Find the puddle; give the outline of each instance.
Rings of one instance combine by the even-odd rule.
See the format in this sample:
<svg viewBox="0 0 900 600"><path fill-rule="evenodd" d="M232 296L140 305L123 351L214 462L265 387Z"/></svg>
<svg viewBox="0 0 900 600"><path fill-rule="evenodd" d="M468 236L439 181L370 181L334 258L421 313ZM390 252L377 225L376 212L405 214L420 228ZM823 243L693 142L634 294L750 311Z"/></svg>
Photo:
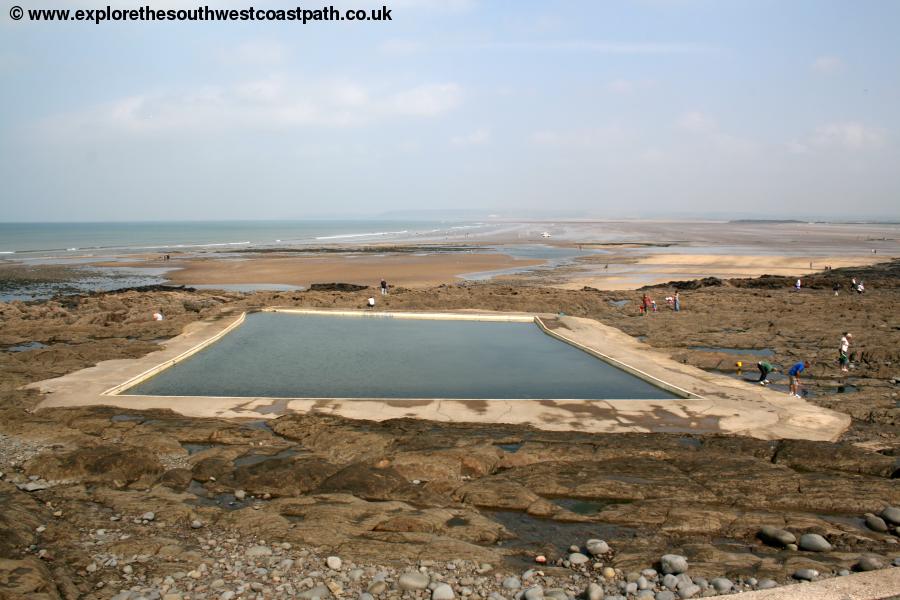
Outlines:
<svg viewBox="0 0 900 600"><path fill-rule="evenodd" d="M187 451L189 455L193 455L210 449L217 446L216 444L187 443L182 443L181 446Z"/></svg>
<svg viewBox="0 0 900 600"><path fill-rule="evenodd" d="M249 500L240 501L236 500L233 494L229 493L212 494L205 488L203 484L193 479L187 491L197 497L195 503L204 506L213 506L223 508L227 510L234 510L245 507L249 504Z"/></svg>
<svg viewBox="0 0 900 600"><path fill-rule="evenodd" d="M567 510L576 514L590 516L595 515L610 505L631 503L631 500L613 500L609 499L597 500L589 500L574 498L549 498L553 503Z"/></svg>
<svg viewBox="0 0 900 600"><path fill-rule="evenodd" d="M289 448L276 454L269 454L249 453L235 459L233 463L235 467L253 466L266 461L288 458L302 453L302 451L296 448Z"/></svg>
<svg viewBox="0 0 900 600"><path fill-rule="evenodd" d="M144 417L137 415L120 414L118 415L114 415L110 420L115 423L124 422L142 422L146 419Z"/></svg>
<svg viewBox="0 0 900 600"><path fill-rule="evenodd" d="M522 447L523 443L511 443L507 444L497 444L497 446L506 452L511 453L515 453Z"/></svg>
<svg viewBox="0 0 900 600"><path fill-rule="evenodd" d="M39 342L32 341L22 344L6 348L5 350L12 353L23 352L41 349L49 347L47 345Z"/></svg>
<svg viewBox="0 0 900 600"><path fill-rule="evenodd" d="M770 357L774 355L774 352L770 349L736 348L717 347L697 346L689 346L689 349L697 351L732 354L733 355L745 356L747 355L761 357Z"/></svg>
<svg viewBox="0 0 900 600"><path fill-rule="evenodd" d="M522 512L508 511L481 511L489 518L503 525L516 538L499 542L498 545L521 550L528 555L528 564L533 564L532 557L536 554L546 554L550 560L564 554L570 545L583 545L587 539L597 538L612 542L617 539L626 539L638 537L637 529L608 524L588 522L579 523L561 522L548 519L537 518Z"/></svg>
<svg viewBox="0 0 900 600"><path fill-rule="evenodd" d="M241 426L245 428L252 429L271 431L268 419L262 419L256 420L242 422Z"/></svg>
<svg viewBox="0 0 900 600"><path fill-rule="evenodd" d="M620 308L623 307L631 301L629 300L626 299L622 300L610 300L608 301L610 304Z"/></svg>
<svg viewBox="0 0 900 600"><path fill-rule="evenodd" d="M646 335L637 335L639 336L634 336L636 340L643 343L644 341L645 343L648 338L648 336Z"/></svg>
<svg viewBox="0 0 900 600"><path fill-rule="evenodd" d="M464 518L458 516L454 516L444 524L449 527L453 527L466 526L470 524L470 521Z"/></svg>

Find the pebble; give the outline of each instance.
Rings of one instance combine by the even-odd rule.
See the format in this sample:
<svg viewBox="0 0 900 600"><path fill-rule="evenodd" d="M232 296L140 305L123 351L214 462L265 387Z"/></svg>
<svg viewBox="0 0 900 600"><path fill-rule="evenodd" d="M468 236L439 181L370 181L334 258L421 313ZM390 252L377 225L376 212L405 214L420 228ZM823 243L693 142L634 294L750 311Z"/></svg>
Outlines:
<svg viewBox="0 0 900 600"><path fill-rule="evenodd" d="M579 552L572 552L568 557L569 562L573 565L581 565L586 563L590 561L589 557Z"/></svg>
<svg viewBox="0 0 900 600"><path fill-rule="evenodd" d="M656 594L655 600L675 600L675 595L672 591L664 590L666 591L661 591Z"/></svg>
<svg viewBox="0 0 900 600"><path fill-rule="evenodd" d="M543 589L541 586L534 586L525 590L523 597L527 600L543 600L544 596Z"/></svg>
<svg viewBox="0 0 900 600"><path fill-rule="evenodd" d="M804 550L815 552L826 552L831 550L832 546L825 538L818 534L808 533L801 536L799 540L799 547Z"/></svg>
<svg viewBox="0 0 900 600"><path fill-rule="evenodd" d="M241 501L243 501L246 497L246 493L244 490L240 489L234 492L234 496L236 500Z"/></svg>
<svg viewBox="0 0 900 600"><path fill-rule="evenodd" d="M686 557L680 555L670 554L666 554L661 557L660 561L662 572L666 574L680 574L686 572L688 569L688 563Z"/></svg>
<svg viewBox="0 0 900 600"><path fill-rule="evenodd" d="M260 545L256 545L249 548L245 553L246 556L254 558L259 557L271 556L273 552L269 547Z"/></svg>
<svg viewBox="0 0 900 600"><path fill-rule="evenodd" d="M513 590L518 590L521 586L521 582L518 578L514 576L510 576L505 578L502 582L502 587L506 589Z"/></svg>
<svg viewBox="0 0 900 600"><path fill-rule="evenodd" d="M193 520L191 523L191 528L196 529L202 528L203 527L203 523L199 520Z"/></svg>
<svg viewBox="0 0 900 600"><path fill-rule="evenodd" d="M719 593L725 593L729 592L733 589L734 585L732 581L726 578L718 577L720 578L714 578L710 583L713 588Z"/></svg>
<svg viewBox="0 0 900 600"><path fill-rule="evenodd" d="M679 582L678 578L674 575L670 574L666 574L662 580L663 587L664 586L670 590L675 590Z"/></svg>
<svg viewBox="0 0 900 600"><path fill-rule="evenodd" d="M296 596L304 600L325 599L331 597L331 593L325 585L319 585L300 593Z"/></svg>
<svg viewBox="0 0 900 600"><path fill-rule="evenodd" d="M606 579L614 579L616 575L615 569L611 567L604 567L601 572L602 576Z"/></svg>
<svg viewBox="0 0 900 600"><path fill-rule="evenodd" d="M591 539L586 542L585 546L589 553L595 556L606 554L610 552L610 548L608 544L604 540L596 539Z"/></svg>
<svg viewBox="0 0 900 600"><path fill-rule="evenodd" d="M413 571L404 573L400 576L398 583L399 588L403 590L419 590L426 589L430 582L429 576L425 573Z"/></svg>
<svg viewBox="0 0 900 600"><path fill-rule="evenodd" d="M872 571L880 569L884 566L882 562L878 559L874 557L865 556L860 558L857 564L857 568L861 571Z"/></svg>
<svg viewBox="0 0 900 600"><path fill-rule="evenodd" d="M455 596L453 590L447 583L442 583L433 589L431 596L432 600L453 600Z"/></svg>
<svg viewBox="0 0 900 600"><path fill-rule="evenodd" d="M874 531L883 533L889 531L889 528L885 520L871 513L866 513L864 516L865 522L868 528Z"/></svg>
<svg viewBox="0 0 900 600"><path fill-rule="evenodd" d="M819 572L814 569L807 568L796 571L793 575L793 578L800 580L811 581L819 576Z"/></svg>
<svg viewBox="0 0 900 600"><path fill-rule="evenodd" d="M339 557L335 556L330 556L326 558L326 563L329 568L333 570L340 570L342 566L342 561Z"/></svg>
<svg viewBox="0 0 900 600"><path fill-rule="evenodd" d="M604 590L602 586L596 583L593 582L589 583L584 595L589 600L602 600L604 594Z"/></svg>
<svg viewBox="0 0 900 600"><path fill-rule="evenodd" d="M771 589L779 586L778 585L777 582L771 579L766 579L760 581L757 586L757 589L762 590Z"/></svg>
<svg viewBox="0 0 900 600"><path fill-rule="evenodd" d="M900 508L891 506L889 506L883 509L880 515L884 520L890 523L895 526L900 525Z"/></svg>
<svg viewBox="0 0 900 600"><path fill-rule="evenodd" d="M154 512L150 511L146 512L141 515L141 520L146 521L154 521L156 516Z"/></svg>
<svg viewBox="0 0 900 600"><path fill-rule="evenodd" d="M379 595L386 591L388 587L386 582L380 580L371 582L367 588L367 592L373 595Z"/></svg>
<svg viewBox="0 0 900 600"><path fill-rule="evenodd" d="M687 599L692 598L701 593L701 589L698 585L690 584L685 586L678 591L678 596L682 599Z"/></svg>
<svg viewBox="0 0 900 600"><path fill-rule="evenodd" d="M758 537L764 542L770 545L778 547L784 547L790 544L796 543L796 537L791 532L771 526L763 526L758 533Z"/></svg>

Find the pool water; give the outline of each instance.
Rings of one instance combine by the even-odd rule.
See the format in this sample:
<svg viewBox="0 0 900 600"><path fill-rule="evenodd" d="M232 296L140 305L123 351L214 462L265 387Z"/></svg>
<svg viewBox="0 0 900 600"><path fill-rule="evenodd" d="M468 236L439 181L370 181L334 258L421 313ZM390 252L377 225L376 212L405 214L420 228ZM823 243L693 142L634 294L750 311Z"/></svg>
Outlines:
<svg viewBox="0 0 900 600"><path fill-rule="evenodd" d="M471 399L665 399L677 397L546 334L533 323L417 320L372 316L368 318L270 313L249 314L245 322L218 342L124 393L143 395L303 398L440 398Z"/></svg>

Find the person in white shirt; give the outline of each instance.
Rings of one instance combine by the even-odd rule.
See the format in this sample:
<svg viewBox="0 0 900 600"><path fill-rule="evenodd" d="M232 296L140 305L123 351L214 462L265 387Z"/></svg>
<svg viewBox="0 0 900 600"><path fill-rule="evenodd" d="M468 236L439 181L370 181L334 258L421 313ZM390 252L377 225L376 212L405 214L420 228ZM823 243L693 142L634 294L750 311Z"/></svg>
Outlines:
<svg viewBox="0 0 900 600"><path fill-rule="evenodd" d="M839 361L842 372L848 372L849 366L849 351L850 341L852 338L852 334L848 332L845 332L840 340Z"/></svg>
<svg viewBox="0 0 900 600"><path fill-rule="evenodd" d="M153 313L153 320L158 321L163 321L164 317L161 311L162 310L158 310Z"/></svg>
<svg viewBox="0 0 900 600"><path fill-rule="evenodd" d="M369 297L367 301L367 304L368 308L374 308L375 306L375 298L373 297Z"/></svg>

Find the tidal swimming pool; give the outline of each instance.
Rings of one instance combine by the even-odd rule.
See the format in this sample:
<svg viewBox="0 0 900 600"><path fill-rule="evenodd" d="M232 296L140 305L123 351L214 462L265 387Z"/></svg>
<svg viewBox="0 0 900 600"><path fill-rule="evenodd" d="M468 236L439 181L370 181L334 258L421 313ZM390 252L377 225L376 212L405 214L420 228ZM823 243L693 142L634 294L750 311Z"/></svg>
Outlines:
<svg viewBox="0 0 900 600"><path fill-rule="evenodd" d="M368 315L364 318L263 312L248 315L244 323L212 345L123 392L128 395L317 398L577 399L666 399L678 397L542 332L534 323L404 319Z"/></svg>

